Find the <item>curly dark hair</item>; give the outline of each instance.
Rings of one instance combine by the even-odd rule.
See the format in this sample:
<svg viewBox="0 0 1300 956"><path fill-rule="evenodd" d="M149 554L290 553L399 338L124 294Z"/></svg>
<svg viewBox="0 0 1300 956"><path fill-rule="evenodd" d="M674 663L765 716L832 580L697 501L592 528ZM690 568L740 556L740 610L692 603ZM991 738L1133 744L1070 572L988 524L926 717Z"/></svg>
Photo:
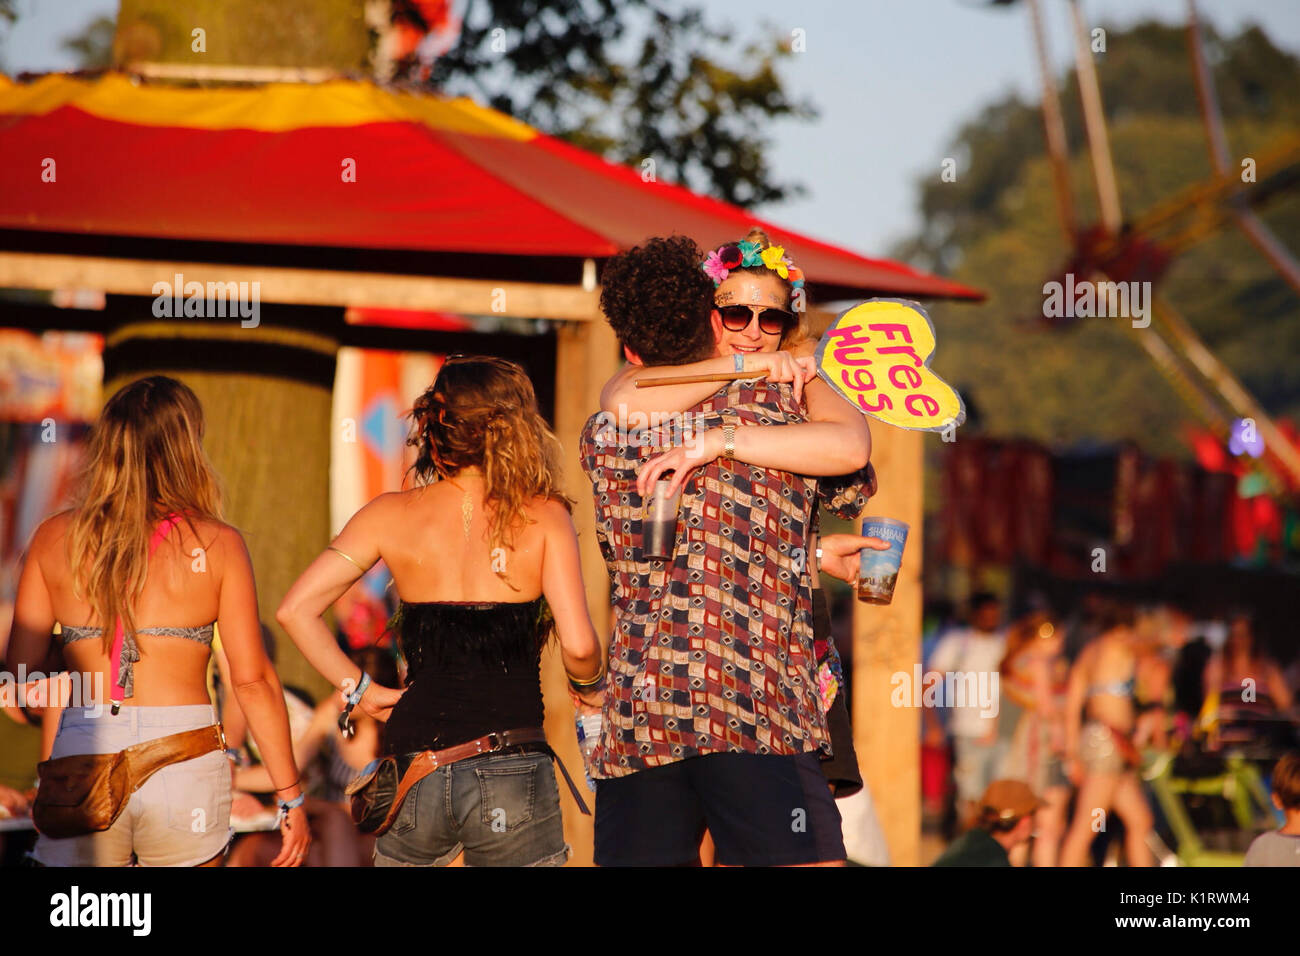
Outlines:
<svg viewBox="0 0 1300 956"><path fill-rule="evenodd" d="M708 317L713 305L714 283L701 268L705 256L693 240L685 236L651 237L641 245L614 256L604 265L600 306L620 341L649 365L679 365L710 357L715 345Z"/></svg>
<svg viewBox="0 0 1300 956"><path fill-rule="evenodd" d="M554 499L569 506L570 502L563 492L562 450L558 441L539 412L533 387L521 365L493 356L450 356L445 360L433 384L417 399L409 416L413 424L407 442L418 454L409 470L422 485L453 476L464 467L481 467L485 479L484 498L491 511L489 538L491 546L513 547L516 534L527 523L526 504L535 496Z"/></svg>

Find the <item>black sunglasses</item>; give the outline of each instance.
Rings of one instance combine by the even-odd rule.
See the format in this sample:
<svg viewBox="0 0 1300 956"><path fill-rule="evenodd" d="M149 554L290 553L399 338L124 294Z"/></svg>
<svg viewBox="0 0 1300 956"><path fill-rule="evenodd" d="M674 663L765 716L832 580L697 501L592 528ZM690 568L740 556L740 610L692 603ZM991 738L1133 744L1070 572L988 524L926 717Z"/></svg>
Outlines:
<svg viewBox="0 0 1300 956"><path fill-rule="evenodd" d="M761 308L757 306L732 305L718 308L723 327L730 331L737 332L746 329L757 315L760 331L769 334L782 334L793 321L793 314L784 310L773 308Z"/></svg>

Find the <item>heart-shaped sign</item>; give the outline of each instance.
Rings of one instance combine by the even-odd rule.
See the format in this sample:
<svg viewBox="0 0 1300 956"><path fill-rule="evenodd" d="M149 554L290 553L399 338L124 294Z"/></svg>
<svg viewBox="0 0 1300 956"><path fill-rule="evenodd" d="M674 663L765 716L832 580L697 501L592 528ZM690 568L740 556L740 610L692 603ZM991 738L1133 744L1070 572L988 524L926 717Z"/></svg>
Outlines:
<svg viewBox="0 0 1300 956"><path fill-rule="evenodd" d="M928 367L937 343L932 321L917 302L899 299L870 299L845 311L836 318L818 344L816 356L819 376L846 399L867 414L886 423L903 429L939 431L960 425L965 419L964 403L956 391Z"/></svg>

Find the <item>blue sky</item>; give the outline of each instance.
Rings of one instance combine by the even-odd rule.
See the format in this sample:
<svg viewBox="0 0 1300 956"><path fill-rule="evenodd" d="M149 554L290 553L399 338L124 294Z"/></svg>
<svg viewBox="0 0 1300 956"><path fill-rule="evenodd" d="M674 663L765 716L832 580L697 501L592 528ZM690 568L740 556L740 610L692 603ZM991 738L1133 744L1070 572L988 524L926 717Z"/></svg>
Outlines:
<svg viewBox="0 0 1300 956"><path fill-rule="evenodd" d="M1036 100L1039 92L1026 8L991 8L966 0L711 0L702 4L715 24L732 24L741 35L756 35L763 26L787 36L796 28L804 30L807 51L788 59L782 71L791 92L818 105L821 117L813 123L777 123L770 129L772 166L778 179L802 181L809 189L805 198L758 210L776 222L870 255L883 255L893 241L917 229L915 178L937 174L959 125L986 104L1011 92ZM75 64L58 43L95 16L116 13L117 0L18 0L19 22L1 33L0 61L9 72L67 69ZM1201 19L1227 34L1253 22L1262 26L1275 43L1300 55L1300 0L1199 0ZM1149 18L1182 25L1186 14L1185 0L1081 0L1088 25L1125 26ZM1051 54L1060 71L1071 62L1071 36L1065 0L1042 0Z"/></svg>

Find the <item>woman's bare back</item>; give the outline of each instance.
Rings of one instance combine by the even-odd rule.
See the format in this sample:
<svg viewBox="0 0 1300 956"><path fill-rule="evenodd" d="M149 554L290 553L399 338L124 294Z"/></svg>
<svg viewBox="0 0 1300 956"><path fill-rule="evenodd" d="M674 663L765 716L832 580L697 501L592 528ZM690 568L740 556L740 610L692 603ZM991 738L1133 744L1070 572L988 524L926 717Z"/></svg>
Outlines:
<svg viewBox="0 0 1300 956"><path fill-rule="evenodd" d="M517 532L512 548L491 548L488 537L489 517L483 504L481 478L464 477L386 496L386 518L379 551L391 573L399 596L408 603L444 601L525 602L541 595L545 536L541 524L529 523ZM534 509L545 502L538 499L525 510L531 522ZM465 509L466 493L470 506Z"/></svg>
<svg viewBox="0 0 1300 956"><path fill-rule="evenodd" d="M222 537L237 531L219 522L194 520L197 537L185 521L172 530L149 559L143 591L132 603L136 628L173 627L197 628L214 623L218 615L223 557ZM126 705L161 706L209 703L206 678L210 647L197 641L148 633L136 635L141 659L134 664L134 693ZM38 562L49 593L54 618L61 626L101 627L90 604L75 592L65 541L71 524L72 512L65 512L48 519L33 540L30 559ZM69 671L99 675L106 696L111 682L110 659L100 635L65 643L61 651Z"/></svg>

